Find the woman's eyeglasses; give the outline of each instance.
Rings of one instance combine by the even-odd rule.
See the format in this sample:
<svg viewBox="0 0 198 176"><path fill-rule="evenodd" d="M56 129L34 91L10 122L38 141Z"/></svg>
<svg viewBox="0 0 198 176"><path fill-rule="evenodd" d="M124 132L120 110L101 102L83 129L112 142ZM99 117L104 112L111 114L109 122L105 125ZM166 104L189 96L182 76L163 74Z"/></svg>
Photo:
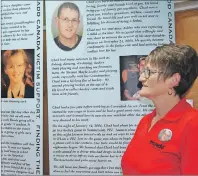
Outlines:
<svg viewBox="0 0 198 176"><path fill-rule="evenodd" d="M144 68L141 73L141 74L144 73L144 77L147 79L150 79L148 78L152 75L150 74L160 73L164 73L161 71L152 70L148 68Z"/></svg>

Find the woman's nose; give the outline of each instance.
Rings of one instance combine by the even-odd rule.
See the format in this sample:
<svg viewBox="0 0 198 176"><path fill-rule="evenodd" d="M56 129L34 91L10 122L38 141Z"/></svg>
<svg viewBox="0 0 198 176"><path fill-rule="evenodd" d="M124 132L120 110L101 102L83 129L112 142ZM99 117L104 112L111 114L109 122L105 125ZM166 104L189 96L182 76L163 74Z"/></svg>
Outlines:
<svg viewBox="0 0 198 176"><path fill-rule="evenodd" d="M13 71L15 72L19 71L18 70L17 66L13 66Z"/></svg>
<svg viewBox="0 0 198 176"><path fill-rule="evenodd" d="M146 81L145 77L143 72L140 72L139 81L142 82Z"/></svg>

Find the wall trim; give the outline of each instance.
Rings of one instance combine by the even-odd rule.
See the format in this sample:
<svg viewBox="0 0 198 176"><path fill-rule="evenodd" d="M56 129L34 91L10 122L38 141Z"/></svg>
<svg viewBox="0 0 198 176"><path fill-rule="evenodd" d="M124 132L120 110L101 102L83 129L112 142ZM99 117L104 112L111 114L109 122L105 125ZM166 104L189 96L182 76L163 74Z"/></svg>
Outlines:
<svg viewBox="0 0 198 176"><path fill-rule="evenodd" d="M198 1L197 0L195 1L175 1L174 5L175 7L175 12L183 11L187 10L191 10L198 9Z"/></svg>

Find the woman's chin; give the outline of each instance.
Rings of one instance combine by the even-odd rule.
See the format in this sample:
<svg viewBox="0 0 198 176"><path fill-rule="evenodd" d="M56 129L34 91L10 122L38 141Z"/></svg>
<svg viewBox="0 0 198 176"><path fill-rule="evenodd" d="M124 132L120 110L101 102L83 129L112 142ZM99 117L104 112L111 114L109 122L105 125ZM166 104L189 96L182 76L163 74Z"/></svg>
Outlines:
<svg viewBox="0 0 198 176"><path fill-rule="evenodd" d="M139 95L142 97L148 98L148 93L145 91L141 89L139 92Z"/></svg>

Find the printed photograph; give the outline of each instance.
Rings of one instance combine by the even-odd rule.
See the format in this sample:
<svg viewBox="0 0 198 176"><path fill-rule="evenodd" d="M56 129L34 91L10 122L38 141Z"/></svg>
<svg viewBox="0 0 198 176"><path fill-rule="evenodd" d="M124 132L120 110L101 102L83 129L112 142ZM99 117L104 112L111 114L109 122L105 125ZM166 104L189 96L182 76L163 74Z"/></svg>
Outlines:
<svg viewBox="0 0 198 176"><path fill-rule="evenodd" d="M144 69L145 59L146 55L131 55L129 56L120 56L120 88L121 92L120 93L121 101L138 100L140 99L139 90L140 90L142 86L141 82L139 82L139 76L142 71L143 67Z"/></svg>
<svg viewBox="0 0 198 176"><path fill-rule="evenodd" d="M83 21L79 8L75 3L69 2L64 2L57 7L53 15L52 20L52 33L54 40L55 43L61 50L66 51L70 51L75 49L80 43L82 38L83 30Z"/></svg>
<svg viewBox="0 0 198 176"><path fill-rule="evenodd" d="M34 49L18 49L14 50L2 50L1 53L1 98L34 98Z"/></svg>
<svg viewBox="0 0 198 176"><path fill-rule="evenodd" d="M165 141L169 141L171 139L172 135L172 131L168 129L164 129L162 130L161 130L158 136L158 139L163 142Z"/></svg>

